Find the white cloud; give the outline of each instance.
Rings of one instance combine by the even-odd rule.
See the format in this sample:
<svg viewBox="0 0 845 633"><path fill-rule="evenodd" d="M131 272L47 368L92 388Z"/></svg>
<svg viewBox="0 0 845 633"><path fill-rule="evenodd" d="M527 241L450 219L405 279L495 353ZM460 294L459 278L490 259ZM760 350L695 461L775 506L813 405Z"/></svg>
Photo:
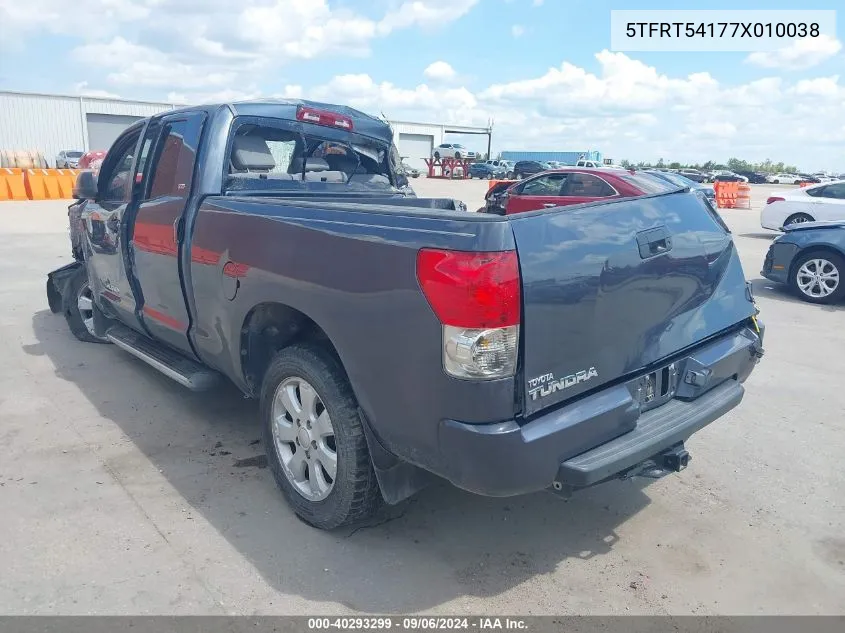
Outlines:
<svg viewBox="0 0 845 633"><path fill-rule="evenodd" d="M801 95L835 96L842 88L838 85L839 75L835 75L830 77L824 77L812 79L800 80L796 84L791 90L792 94Z"/></svg>
<svg viewBox="0 0 845 633"><path fill-rule="evenodd" d="M456 73L451 65L444 61L436 61L429 65L423 72L424 76L430 79L438 81L446 81L454 79L456 77Z"/></svg>
<svg viewBox="0 0 845 633"><path fill-rule="evenodd" d="M518 38L522 36L525 32L525 27L519 24L514 24L511 28L511 32L513 37Z"/></svg>
<svg viewBox="0 0 845 633"><path fill-rule="evenodd" d="M88 81L84 81L73 84L73 92L78 95L83 96L97 98L104 98L117 99L121 97L117 94L105 90L88 88Z"/></svg>
<svg viewBox="0 0 845 633"><path fill-rule="evenodd" d="M494 149L582 150L595 148L616 159L703 161L712 159L725 161L733 155L751 160L775 159L798 163L806 169L829 168L842 170L840 146L845 142L845 87L837 76L801 80L791 84L775 76L736 85L723 84L707 73L694 73L687 76L670 76L624 54L603 51L596 55L600 71L594 74L567 62L539 76L490 86L476 92L457 87L444 91L422 84L409 88L375 80L368 74L341 75L324 84L310 88L296 87L305 98L329 99L400 120L438 121L470 125L485 125L494 118Z"/></svg>
<svg viewBox="0 0 845 633"><path fill-rule="evenodd" d="M378 32L383 35L395 30L412 26L431 27L441 26L449 22L455 21L467 13L477 4L479 0L405 0L402 4L386 14L378 25Z"/></svg>
<svg viewBox="0 0 845 633"><path fill-rule="evenodd" d="M745 62L751 64L767 68L776 68L792 70L807 69L823 62L837 54L842 48L842 43L837 39L828 35L821 35L817 38L808 38L796 39L787 47L773 51L759 52L752 53L746 57Z"/></svg>

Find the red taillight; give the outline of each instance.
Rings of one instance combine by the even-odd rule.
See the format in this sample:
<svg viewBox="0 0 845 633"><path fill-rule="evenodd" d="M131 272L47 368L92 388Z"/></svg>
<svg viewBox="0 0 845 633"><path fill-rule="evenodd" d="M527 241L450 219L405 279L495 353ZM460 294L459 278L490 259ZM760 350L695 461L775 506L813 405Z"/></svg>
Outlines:
<svg viewBox="0 0 845 633"><path fill-rule="evenodd" d="M421 288L433 310L442 324L466 328L495 328L518 325L520 321L520 281L516 251L483 252L469 252L427 249L421 249L417 258L417 275Z"/></svg>
<svg viewBox="0 0 845 633"><path fill-rule="evenodd" d="M351 118L346 116L331 112L303 106L299 106L296 115L297 120L304 122L331 127L341 128L350 131L353 129L353 123Z"/></svg>
<svg viewBox="0 0 845 633"><path fill-rule="evenodd" d="M766 204L770 204L777 201L785 201L785 198L776 196L772 196L767 199Z"/></svg>

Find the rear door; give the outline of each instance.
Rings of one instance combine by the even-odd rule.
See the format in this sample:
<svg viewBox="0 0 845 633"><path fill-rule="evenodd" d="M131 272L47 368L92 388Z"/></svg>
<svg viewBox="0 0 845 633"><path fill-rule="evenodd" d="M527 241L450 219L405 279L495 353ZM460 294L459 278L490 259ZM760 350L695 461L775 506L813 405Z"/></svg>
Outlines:
<svg viewBox="0 0 845 633"><path fill-rule="evenodd" d="M845 220L845 183L837 183L825 185L819 195L811 198L813 202L813 207L810 213L816 220L823 221L838 221Z"/></svg>
<svg viewBox="0 0 845 633"><path fill-rule="evenodd" d="M508 193L506 204L506 213L511 214L560 206L560 194L568 175L566 172L548 172L528 179L512 188Z"/></svg>
<svg viewBox="0 0 845 633"><path fill-rule="evenodd" d="M188 338L190 319L182 287L179 253L184 237L184 212L191 198L198 147L205 116L205 112L193 112L163 117L153 143L151 159L147 161L146 169L134 176L141 189L140 200L132 229L131 253L134 273L142 296L139 307L143 324L151 335L188 354L193 354Z"/></svg>
<svg viewBox="0 0 845 633"><path fill-rule="evenodd" d="M607 198L618 197L619 193L608 183L603 179L593 174L572 172L562 185L560 206L593 202Z"/></svg>
<svg viewBox="0 0 845 633"><path fill-rule="evenodd" d="M655 371L675 353L747 319L756 312L746 293L745 278L731 237L697 194L682 191L646 197L624 198L606 204L573 207L511 218L521 269L524 308L522 331L526 415L646 368ZM528 386L553 382L564 387L539 395Z"/></svg>

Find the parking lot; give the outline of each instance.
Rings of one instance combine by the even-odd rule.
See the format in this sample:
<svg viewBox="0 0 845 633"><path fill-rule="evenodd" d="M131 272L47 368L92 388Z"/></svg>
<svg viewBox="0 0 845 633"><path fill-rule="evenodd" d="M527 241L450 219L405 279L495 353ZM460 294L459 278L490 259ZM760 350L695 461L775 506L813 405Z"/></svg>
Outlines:
<svg viewBox="0 0 845 633"><path fill-rule="evenodd" d="M407 613L412 612L510 614L836 614L845 611L845 342L845 305L825 307L806 304L761 278L759 271L772 234L759 228L759 211L773 185L752 186L753 210L724 210L766 324L766 356L749 380L743 404L694 436L687 446L694 459L688 471L658 480L617 481L576 494L568 503L548 493L505 499L480 498L442 484L428 489L369 524L328 533L308 527L292 514L263 464L256 405L231 387L211 394L191 393L113 346L77 343L61 316L50 314L44 290L46 273L70 261L65 201L0 203L0 489L0 611L7 614L206 614ZM460 197L472 211L482 205L486 182L419 180L411 181L420 196Z"/></svg>

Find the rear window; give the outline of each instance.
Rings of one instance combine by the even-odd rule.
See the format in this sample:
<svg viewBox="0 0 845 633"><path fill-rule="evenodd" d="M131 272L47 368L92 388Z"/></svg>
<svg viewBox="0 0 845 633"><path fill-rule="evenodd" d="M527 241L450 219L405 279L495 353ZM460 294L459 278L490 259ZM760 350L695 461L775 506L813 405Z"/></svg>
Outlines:
<svg viewBox="0 0 845 633"><path fill-rule="evenodd" d="M340 139L323 138L318 131L301 133L292 126L261 125L245 123L237 127L229 149L226 190L275 189L285 190L310 189L307 183L324 183L328 185L353 185L359 187L384 189L392 187L391 172L391 147L357 134L333 134ZM393 162L398 166L400 161L396 155Z"/></svg>
<svg viewBox="0 0 845 633"><path fill-rule="evenodd" d="M647 194L655 194L678 189L680 186L651 175L643 173L633 173L623 172L615 175L615 176L636 187Z"/></svg>

